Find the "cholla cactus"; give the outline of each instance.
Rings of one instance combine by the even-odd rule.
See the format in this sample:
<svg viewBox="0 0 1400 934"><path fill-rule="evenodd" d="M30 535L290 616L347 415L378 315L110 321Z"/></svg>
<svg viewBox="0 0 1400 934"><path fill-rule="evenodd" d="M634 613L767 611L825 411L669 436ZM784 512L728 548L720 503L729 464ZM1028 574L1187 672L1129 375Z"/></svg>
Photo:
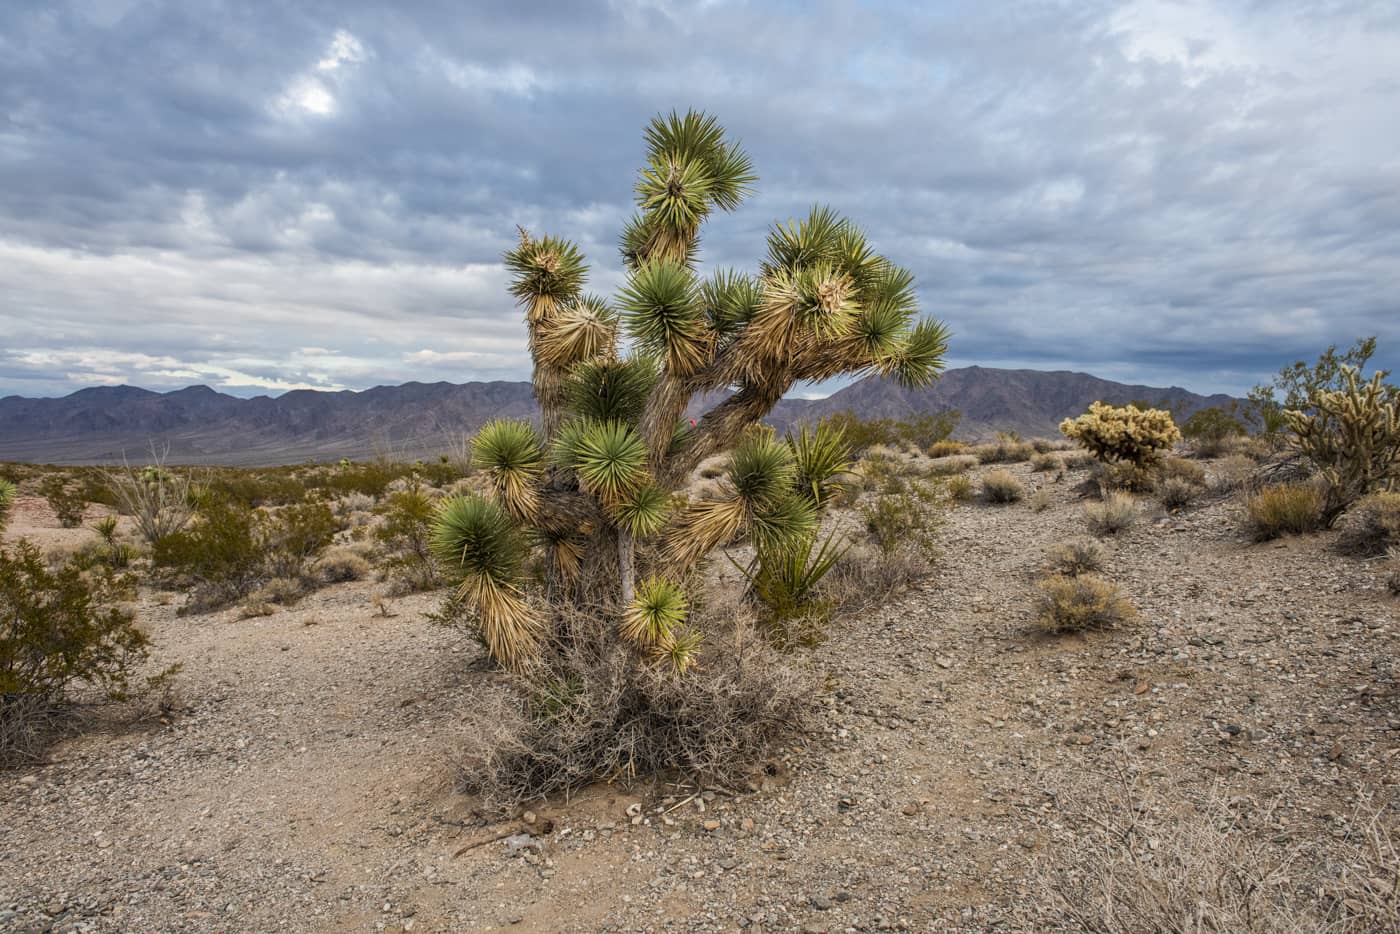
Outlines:
<svg viewBox="0 0 1400 934"><path fill-rule="evenodd" d="M1400 397L1384 383L1385 372L1377 372L1368 382L1362 382L1358 368L1342 366L1342 389L1313 393L1309 410L1286 410L1285 415L1294 445L1318 467L1327 489L1321 517L1330 526L1352 503L1371 492L1394 490L1400 483Z"/></svg>
<svg viewBox="0 0 1400 934"><path fill-rule="evenodd" d="M1100 460L1113 463L1125 462L1143 467L1155 460L1183 437L1168 411L1132 406L1114 406L1101 402L1094 402L1086 413L1074 419L1065 419L1059 427L1062 433L1082 446Z"/></svg>
<svg viewBox="0 0 1400 934"><path fill-rule="evenodd" d="M17 488L13 483L0 477L0 532L4 529L8 521L9 515L17 495Z"/></svg>
<svg viewBox="0 0 1400 934"><path fill-rule="evenodd" d="M770 547L799 543L811 533L846 459L831 438L800 435L791 445L753 427L797 382L872 372L892 376L909 386L926 386L941 372L948 333L938 321L918 320L912 275L873 251L858 227L823 207L799 222L774 225L756 275L721 269L703 280L695 269L700 229L713 210L735 210L756 181L749 158L709 116L692 112L656 118L646 130L647 157L635 187L638 210L621 235L627 280L613 302L583 292L589 270L579 249L563 239L520 231L519 245L504 256L515 296L524 310L543 428L520 421L493 421L473 441L473 461L491 479L492 498L448 502L437 526L438 554L459 583L459 596L474 610L492 655L507 666L526 663L550 631L547 611L525 595L526 564L539 550L547 597L597 605L616 615L626 641L681 674L693 668L701 634L685 624L686 604L679 582L716 546L744 534ZM720 498L692 504L675 492L701 460L732 449ZM657 577L634 588L637 543L647 545ZM684 416L696 396L722 399L695 421Z"/></svg>

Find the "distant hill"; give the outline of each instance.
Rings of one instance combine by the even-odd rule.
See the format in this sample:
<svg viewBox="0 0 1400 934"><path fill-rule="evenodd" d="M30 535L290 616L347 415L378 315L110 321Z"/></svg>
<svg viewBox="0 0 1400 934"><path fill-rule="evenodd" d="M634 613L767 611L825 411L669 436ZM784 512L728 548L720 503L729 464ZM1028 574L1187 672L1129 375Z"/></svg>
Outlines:
<svg viewBox="0 0 1400 934"><path fill-rule="evenodd" d="M270 465L389 454L408 458L436 454L494 417L535 417L536 409L528 382L410 383L355 392L293 391L277 397L237 398L200 385L164 394L129 386L88 388L61 398L0 398L0 461L76 464L120 462L124 455L134 463L145 458L152 443L169 446L172 463ZM1182 414L1231 401L1227 395L1201 396L1182 389L1124 385L1080 373L970 367L949 371L929 390L907 390L892 381L870 377L821 400L784 400L768 420L781 427L849 409L865 417L902 417L954 408L963 414L957 435L971 440L1010 430L1027 437L1053 435L1061 418L1080 413L1094 400L1165 402Z"/></svg>

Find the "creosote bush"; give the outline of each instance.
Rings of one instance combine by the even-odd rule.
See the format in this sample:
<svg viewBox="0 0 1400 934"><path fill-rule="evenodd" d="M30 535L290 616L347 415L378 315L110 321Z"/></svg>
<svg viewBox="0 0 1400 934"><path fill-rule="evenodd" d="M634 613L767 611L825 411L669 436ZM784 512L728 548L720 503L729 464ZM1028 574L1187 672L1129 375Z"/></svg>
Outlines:
<svg viewBox="0 0 1400 934"><path fill-rule="evenodd" d="M1266 541L1288 534L1302 534L1315 531L1323 526L1322 512L1324 496L1315 485L1308 483L1293 483L1266 487L1248 496L1245 501L1246 519L1244 528L1254 541Z"/></svg>
<svg viewBox="0 0 1400 934"><path fill-rule="evenodd" d="M0 478L0 531L4 530L17 497L18 490L15 484L5 478Z"/></svg>
<svg viewBox="0 0 1400 934"><path fill-rule="evenodd" d="M1036 619L1039 626L1050 632L1074 632L1090 630L1113 629L1136 619L1137 613L1131 603L1121 595L1115 585L1091 573L1081 573L1074 576L1055 575L1043 581L1036 605Z"/></svg>
<svg viewBox="0 0 1400 934"><path fill-rule="evenodd" d="M976 498L977 492L976 487L971 478L962 474L948 477L944 485L945 492L952 501L959 502L969 502Z"/></svg>
<svg viewBox="0 0 1400 934"><path fill-rule="evenodd" d="M882 494L861 507L860 513L872 543L888 557L905 548L912 548L929 560L936 554L935 534L942 522L941 508L946 501L944 489L930 481L913 481L902 492Z"/></svg>
<svg viewBox="0 0 1400 934"><path fill-rule="evenodd" d="M1138 512L1136 501L1128 494L1113 492L1106 495L1101 501L1088 503L1084 509L1086 524L1092 533L1099 536L1110 535L1129 529L1134 525Z"/></svg>
<svg viewBox="0 0 1400 934"><path fill-rule="evenodd" d="M1062 421L1060 431L1105 463L1126 462L1140 467L1151 463L1181 439L1181 434L1168 411L1134 406L1115 406L1096 401L1083 416Z"/></svg>
<svg viewBox="0 0 1400 934"><path fill-rule="evenodd" d="M55 473L47 476L40 482L38 489L64 528L75 528L81 525L87 505L81 488L71 485L64 474Z"/></svg>
<svg viewBox="0 0 1400 934"><path fill-rule="evenodd" d="M1378 556L1400 547L1400 493L1376 493L1362 500L1353 507L1346 516L1337 541L1337 548L1344 553L1362 556Z"/></svg>
<svg viewBox="0 0 1400 934"><path fill-rule="evenodd" d="M132 617L114 604L127 584L111 573L88 575L71 562L52 570L34 545L23 541L12 548L0 548L0 764L30 757L39 752L44 738L74 687L84 685L112 698L122 698L134 687L136 670L148 655L148 638L133 625Z"/></svg>

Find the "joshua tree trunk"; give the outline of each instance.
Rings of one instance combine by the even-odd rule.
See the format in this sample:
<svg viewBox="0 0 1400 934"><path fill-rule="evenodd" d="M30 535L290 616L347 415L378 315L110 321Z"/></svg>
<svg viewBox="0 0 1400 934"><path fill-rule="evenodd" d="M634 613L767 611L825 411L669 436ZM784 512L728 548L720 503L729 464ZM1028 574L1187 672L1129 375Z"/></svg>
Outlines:
<svg viewBox="0 0 1400 934"><path fill-rule="evenodd" d="M625 606L631 603L634 597L635 589L634 538L627 530L619 529L617 533L617 546L621 603Z"/></svg>

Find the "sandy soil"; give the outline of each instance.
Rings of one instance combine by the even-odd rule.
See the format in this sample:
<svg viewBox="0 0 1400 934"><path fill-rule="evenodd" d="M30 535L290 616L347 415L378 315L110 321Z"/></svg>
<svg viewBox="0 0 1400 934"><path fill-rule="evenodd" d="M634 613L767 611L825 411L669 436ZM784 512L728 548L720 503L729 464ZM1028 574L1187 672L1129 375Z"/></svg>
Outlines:
<svg viewBox="0 0 1400 934"><path fill-rule="evenodd" d="M1083 533L1082 504L1070 487L1015 464L1013 472L1053 491L1053 507L958 505L941 534L944 557L934 578L880 610L835 623L828 641L809 653L828 679L820 730L773 768L758 792L711 791L683 804L691 789L598 786L573 801L540 804L534 827L553 826L524 848L493 838L524 826L484 821L452 786L452 758L461 716L494 678L468 639L424 622L432 594L393 600L391 619L374 615L372 583L339 584L271 617L238 620L236 611L179 618L172 603L146 594L138 615L155 640L157 664L181 664L176 711L128 725L105 715L52 750L48 763L0 775L0 930L540 930L1036 930L1034 863L1054 859L1090 824L1075 795L1106 777L1128 770L1173 808L1214 793L1275 804L1268 817L1282 834L1330 836L1347 827L1359 795L1393 804L1400 761L1400 703L1394 694L1400 619L1374 565L1333 554L1327 534L1252 546L1237 535L1238 503L1220 500L1175 516L1151 516L1110 542L1107 570L1142 611L1139 625L1116 632L1051 639L1031 628L1032 595L1046 546ZM91 532L55 530L34 500L22 500L10 533L68 545ZM646 808L640 824L627 817L634 801Z"/></svg>

